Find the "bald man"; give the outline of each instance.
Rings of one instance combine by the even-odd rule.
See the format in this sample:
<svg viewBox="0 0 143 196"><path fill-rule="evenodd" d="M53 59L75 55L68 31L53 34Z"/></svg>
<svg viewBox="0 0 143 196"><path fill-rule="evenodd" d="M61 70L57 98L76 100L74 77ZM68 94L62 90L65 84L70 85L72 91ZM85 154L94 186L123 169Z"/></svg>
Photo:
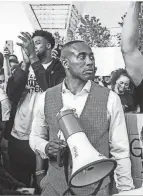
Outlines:
<svg viewBox="0 0 143 196"><path fill-rule="evenodd" d="M125 121L124 115L120 99L115 93L104 87L98 85L91 81L95 75L95 61L93 53L90 47L82 41L73 41L64 45L61 52L61 61L66 73L66 78L62 83L48 90L42 94L37 105L37 111L32 126L32 131L30 135L30 145L34 152L39 153L43 159L49 158L49 168L46 177L41 181L42 195L45 196L63 196L61 195L70 196L70 195L83 196L95 195L102 196L109 195L110 178L106 177L103 181L102 185L98 183L80 188L68 187L68 182L72 169L72 162L69 153L66 149L63 155L64 159L69 156L68 164L64 164L61 168L57 161L57 157L59 150L59 137L61 138L60 143L65 150L67 145L62 134L59 130L56 118L57 113L62 109L75 109L77 115L80 119L80 121L88 138L91 143L99 152L109 158L109 153L117 162L117 167L115 171L115 176L116 186L119 191L126 191L134 189L133 181L131 175L131 164L129 156L129 145Z"/></svg>

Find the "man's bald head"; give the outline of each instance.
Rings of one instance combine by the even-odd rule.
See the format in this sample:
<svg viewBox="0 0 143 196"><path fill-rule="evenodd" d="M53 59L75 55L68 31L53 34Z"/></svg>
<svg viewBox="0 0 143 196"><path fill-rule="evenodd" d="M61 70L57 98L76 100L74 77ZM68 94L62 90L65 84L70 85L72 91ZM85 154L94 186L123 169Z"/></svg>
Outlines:
<svg viewBox="0 0 143 196"><path fill-rule="evenodd" d="M89 79L93 78L95 74L95 62L94 55L91 48L84 41L76 40L77 41L73 41L69 42L63 46L61 53L61 62L65 70L66 74L66 75L69 79L72 78L84 81L86 81Z"/></svg>
<svg viewBox="0 0 143 196"><path fill-rule="evenodd" d="M74 40L76 41L71 41L65 44L63 47L61 51L61 59L66 58L64 57L69 57L67 56L71 54L73 49L75 48L76 50L76 48L75 44L78 43L86 43L84 41L78 40Z"/></svg>

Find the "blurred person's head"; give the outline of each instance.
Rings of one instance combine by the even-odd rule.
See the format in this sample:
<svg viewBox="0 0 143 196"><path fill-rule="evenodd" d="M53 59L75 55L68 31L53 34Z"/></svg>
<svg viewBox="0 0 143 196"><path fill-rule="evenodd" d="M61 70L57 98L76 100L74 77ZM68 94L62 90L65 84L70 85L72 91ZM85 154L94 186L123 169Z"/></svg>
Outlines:
<svg viewBox="0 0 143 196"><path fill-rule="evenodd" d="M103 81L103 76L99 76L98 79L99 81Z"/></svg>
<svg viewBox="0 0 143 196"><path fill-rule="evenodd" d="M106 84L110 84L111 82L111 77L109 76L104 76L104 81Z"/></svg>
<svg viewBox="0 0 143 196"><path fill-rule="evenodd" d="M9 61L10 67L12 72L15 70L18 65L19 67L19 64L17 56L12 54L12 55L9 56Z"/></svg>
<svg viewBox="0 0 143 196"><path fill-rule="evenodd" d="M55 44L55 40L51 33L46 31L41 30L37 30L33 33L32 38L33 39L35 46L35 50L37 55L39 59L40 60L41 60L46 57L51 57L51 53L53 48L54 48Z"/></svg>
<svg viewBox="0 0 143 196"><path fill-rule="evenodd" d="M131 79L126 70L124 69L118 69L111 73L111 89L117 93L118 94L125 94L123 93L131 91L131 88L132 84Z"/></svg>
<svg viewBox="0 0 143 196"><path fill-rule="evenodd" d="M95 66L95 62L94 55L90 47L84 42L79 40L75 40L67 43L64 45L61 51L61 62L65 69L66 75L68 79L77 80L84 83L88 80L94 80L96 70Z"/></svg>
<svg viewBox="0 0 143 196"><path fill-rule="evenodd" d="M111 76L104 76L103 79L104 86L110 89L111 89Z"/></svg>
<svg viewBox="0 0 143 196"><path fill-rule="evenodd" d="M94 81L94 82L98 84L99 80L98 82L98 76L95 76Z"/></svg>

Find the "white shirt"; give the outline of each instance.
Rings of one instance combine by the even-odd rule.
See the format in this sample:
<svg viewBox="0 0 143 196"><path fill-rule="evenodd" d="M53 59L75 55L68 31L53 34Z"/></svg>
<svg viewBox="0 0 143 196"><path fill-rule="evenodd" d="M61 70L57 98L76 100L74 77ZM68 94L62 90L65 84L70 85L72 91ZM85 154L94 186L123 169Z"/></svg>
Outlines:
<svg viewBox="0 0 143 196"><path fill-rule="evenodd" d="M26 86L27 92L24 98L20 100L18 105L17 108L16 115L14 120L14 124L12 130L11 135L16 138L20 140L29 140L29 135L31 131L32 122L35 114L35 107L38 99L42 92L43 92L38 83L34 72L31 66L30 65L29 71L28 78ZM46 69L52 63L50 62L42 66Z"/></svg>
<svg viewBox="0 0 143 196"><path fill-rule="evenodd" d="M134 189L133 181L131 175L131 164L129 156L130 158L129 144L126 126L123 110L120 99L118 95L111 91L110 90L107 106L107 116L110 123L109 134L109 140L110 152L113 157L117 160L117 165L118 165L115 171L115 177L116 185L119 191ZM37 105L36 114L33 121L32 125L32 129L29 140L31 148L32 148L34 152L39 152L42 158L47 158L46 154L45 153L45 148L48 142L47 140L48 136L48 125L46 121L45 120L44 111L44 107L45 93L43 93L39 99L39 101ZM76 110L77 115L80 116L84 106L90 90L91 86L91 82L89 80L84 87L80 92L75 95L73 95L65 86L63 81L62 92L63 109L73 109L73 105Z"/></svg>
<svg viewBox="0 0 143 196"><path fill-rule="evenodd" d="M8 97L5 91L3 84L1 85L0 86L0 102L6 99L8 99Z"/></svg>

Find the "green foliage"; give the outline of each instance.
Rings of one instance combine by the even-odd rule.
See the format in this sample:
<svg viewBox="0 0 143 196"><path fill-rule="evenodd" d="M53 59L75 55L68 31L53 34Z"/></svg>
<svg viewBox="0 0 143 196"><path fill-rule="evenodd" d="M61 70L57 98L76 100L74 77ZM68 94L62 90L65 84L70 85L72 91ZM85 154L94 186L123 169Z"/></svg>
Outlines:
<svg viewBox="0 0 143 196"><path fill-rule="evenodd" d="M110 46L111 43L110 42L111 37L110 32L106 27L102 26L102 25L99 19L98 20L95 16L91 17L89 15L85 15L84 17L81 16L79 24L76 31L76 38L84 41L89 45L92 47L94 46L101 47L106 47Z"/></svg>
<svg viewBox="0 0 143 196"><path fill-rule="evenodd" d="M62 45L66 42L65 41L64 37L60 36L59 32L55 32L53 36L54 36L55 40L55 46L59 45L58 44Z"/></svg>

